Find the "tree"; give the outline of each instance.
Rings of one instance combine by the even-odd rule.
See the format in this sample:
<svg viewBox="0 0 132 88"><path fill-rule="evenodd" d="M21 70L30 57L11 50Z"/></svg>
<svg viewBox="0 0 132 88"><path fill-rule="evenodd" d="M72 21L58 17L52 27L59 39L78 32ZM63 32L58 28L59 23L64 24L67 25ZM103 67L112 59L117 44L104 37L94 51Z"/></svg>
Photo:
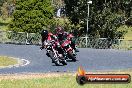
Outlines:
<svg viewBox="0 0 132 88"><path fill-rule="evenodd" d="M2 15L2 18L5 19L10 16L11 16L14 10L15 10L15 6L13 5L15 5L14 0L0 0L0 15Z"/></svg>
<svg viewBox="0 0 132 88"><path fill-rule="evenodd" d="M90 6L90 10L89 25L89 29L88 33L94 36L96 36L99 32L100 37L104 37L117 38L122 36L124 32L122 30L122 32L117 31L117 28L121 26L119 25L122 25L124 20L128 17L130 16L130 10L131 7L129 6L131 2L131 0L125 0L127 1L119 0L93 0L93 2ZM87 0L64 0L66 5L66 10L68 18L70 19L72 23L76 25L80 24L81 20L82 21L85 23L82 26L85 28L81 30L85 31L83 32L86 33L87 25ZM125 5L126 2L129 5L127 6ZM127 7L129 10L126 10Z"/></svg>
<svg viewBox="0 0 132 88"><path fill-rule="evenodd" d="M5 0L0 0L0 8L2 6Z"/></svg>
<svg viewBox="0 0 132 88"><path fill-rule="evenodd" d="M2 19L3 17L4 21L8 16L8 3L6 2L4 2L1 8Z"/></svg>
<svg viewBox="0 0 132 88"><path fill-rule="evenodd" d="M0 16L2 14L1 9L2 6L4 2L4 0L0 0Z"/></svg>
<svg viewBox="0 0 132 88"><path fill-rule="evenodd" d="M53 24L53 7L51 5L51 1L49 0L17 0L16 3L16 9L13 15L13 19L12 22L9 27L10 27L9 29L13 31L31 32L39 32L41 31L43 27L48 27L48 26Z"/></svg>
<svg viewBox="0 0 132 88"><path fill-rule="evenodd" d="M63 0L52 0L52 3L55 8L59 8L63 6L64 3Z"/></svg>

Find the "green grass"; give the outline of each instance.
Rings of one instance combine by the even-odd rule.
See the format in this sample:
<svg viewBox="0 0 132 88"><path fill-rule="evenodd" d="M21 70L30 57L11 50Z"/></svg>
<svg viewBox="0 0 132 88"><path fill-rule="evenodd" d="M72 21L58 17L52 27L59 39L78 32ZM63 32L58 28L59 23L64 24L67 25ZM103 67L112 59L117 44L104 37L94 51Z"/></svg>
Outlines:
<svg viewBox="0 0 132 88"><path fill-rule="evenodd" d="M0 67L3 66L1 67L6 66L13 65L18 63L19 62L15 59L8 57L4 56L0 56Z"/></svg>
<svg viewBox="0 0 132 88"><path fill-rule="evenodd" d="M128 30L129 31L125 34L124 39L128 40L132 40L132 30ZM132 27L130 28L132 29Z"/></svg>
<svg viewBox="0 0 132 88"><path fill-rule="evenodd" d="M132 83L126 84L86 84L82 86L78 84L77 84L75 76L74 76L64 75L66 76L54 77L47 78L27 79L13 79L7 80L9 79L0 80L0 88L132 88Z"/></svg>
<svg viewBox="0 0 132 88"><path fill-rule="evenodd" d="M120 27L119 27L118 31L127 31L123 38L123 42L122 40L119 46L120 49L123 49L132 50L132 27L129 27L125 25L124 25Z"/></svg>
<svg viewBox="0 0 132 88"><path fill-rule="evenodd" d="M132 27L128 27L125 25L124 25L120 27L119 26L118 31L126 31L128 32L124 35L124 39L127 40L132 40Z"/></svg>

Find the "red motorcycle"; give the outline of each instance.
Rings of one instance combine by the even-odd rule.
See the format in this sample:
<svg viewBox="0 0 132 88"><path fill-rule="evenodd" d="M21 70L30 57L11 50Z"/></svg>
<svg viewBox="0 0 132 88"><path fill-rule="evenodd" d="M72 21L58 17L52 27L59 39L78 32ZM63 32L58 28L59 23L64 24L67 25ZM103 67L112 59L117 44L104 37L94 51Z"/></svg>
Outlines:
<svg viewBox="0 0 132 88"><path fill-rule="evenodd" d="M64 41L61 45L65 52L67 57L70 59L72 59L72 61L76 61L76 54L75 50L71 47L71 41L68 39Z"/></svg>
<svg viewBox="0 0 132 88"><path fill-rule="evenodd" d="M56 50L56 45L55 41L52 41L48 43L45 48L50 58L52 59L53 63L55 63L56 67L57 66L61 65L62 62L62 65L67 65L67 62L63 56L64 55L60 52Z"/></svg>

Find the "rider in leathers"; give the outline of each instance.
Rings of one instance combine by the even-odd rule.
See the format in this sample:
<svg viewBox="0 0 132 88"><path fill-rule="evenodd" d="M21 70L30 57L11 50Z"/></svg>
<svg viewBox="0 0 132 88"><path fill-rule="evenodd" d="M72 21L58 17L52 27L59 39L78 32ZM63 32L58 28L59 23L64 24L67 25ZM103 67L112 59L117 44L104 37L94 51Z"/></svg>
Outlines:
<svg viewBox="0 0 132 88"><path fill-rule="evenodd" d="M59 42L56 36L46 30L43 30L41 33L42 40L41 38L42 45L40 49L47 48L45 47L49 42L53 41L54 43L54 47L58 52L63 54L63 52ZM49 54L47 53L46 54L49 58Z"/></svg>
<svg viewBox="0 0 132 88"><path fill-rule="evenodd" d="M71 47L77 52L78 52L80 51L76 48L75 43L74 39L73 41L74 36L70 36L73 34L69 34L69 33L64 31L62 27L60 27L60 26L56 28L56 35L61 45L63 42L64 41L67 39L71 40Z"/></svg>

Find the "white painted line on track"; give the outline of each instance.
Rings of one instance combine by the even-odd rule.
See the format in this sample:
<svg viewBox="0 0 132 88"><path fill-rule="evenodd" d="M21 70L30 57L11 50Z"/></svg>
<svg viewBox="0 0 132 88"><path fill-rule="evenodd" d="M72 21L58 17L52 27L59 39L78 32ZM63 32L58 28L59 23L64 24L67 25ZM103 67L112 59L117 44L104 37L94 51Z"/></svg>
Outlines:
<svg viewBox="0 0 132 88"><path fill-rule="evenodd" d="M15 59L19 62L18 63L13 65L4 66L0 66L0 69L7 68L17 67L21 67L22 65L22 67L27 65L30 64L30 61L26 60L27 59L23 59L12 57L9 58Z"/></svg>
<svg viewBox="0 0 132 88"><path fill-rule="evenodd" d="M26 63L21 65L21 66L25 66L31 63L29 62L31 61L29 61L25 59L21 59L21 60L26 62Z"/></svg>

